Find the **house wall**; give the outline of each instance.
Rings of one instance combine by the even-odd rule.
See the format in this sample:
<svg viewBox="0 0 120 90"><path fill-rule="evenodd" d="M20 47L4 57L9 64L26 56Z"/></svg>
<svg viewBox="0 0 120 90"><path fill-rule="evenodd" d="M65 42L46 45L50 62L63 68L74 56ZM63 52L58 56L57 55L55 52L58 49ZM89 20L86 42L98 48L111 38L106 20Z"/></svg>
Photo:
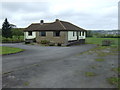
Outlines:
<svg viewBox="0 0 120 90"><path fill-rule="evenodd" d="M75 33L73 37L73 31L68 31L68 41L77 40L77 31L74 31ZM84 32L84 37L83 34L82 36L83 32L81 32L81 36L80 37L80 32L78 32L79 39L85 39L86 36L86 32Z"/></svg>
<svg viewBox="0 0 120 90"><path fill-rule="evenodd" d="M32 32L32 36L30 36L29 37L28 32L24 32L24 40L27 39L32 39L36 38L36 32Z"/></svg>
<svg viewBox="0 0 120 90"><path fill-rule="evenodd" d="M73 31L68 31L68 41L77 40L77 32L75 30L74 34L75 33L73 37Z"/></svg>
<svg viewBox="0 0 120 90"><path fill-rule="evenodd" d="M84 37L83 34L82 36L83 32L81 32L81 37L80 35L80 31L79 33L78 36L79 34L79 39L85 39L86 37L86 32L84 32Z"/></svg>
<svg viewBox="0 0 120 90"><path fill-rule="evenodd" d="M36 42L40 43L42 39L43 40L47 40L55 43L67 43L67 37L68 39L67 35L68 36L67 34L69 34L65 31L60 31L60 36L59 37L53 36L53 31L46 31L46 36L40 36L39 33L41 32L37 32L36 35Z"/></svg>

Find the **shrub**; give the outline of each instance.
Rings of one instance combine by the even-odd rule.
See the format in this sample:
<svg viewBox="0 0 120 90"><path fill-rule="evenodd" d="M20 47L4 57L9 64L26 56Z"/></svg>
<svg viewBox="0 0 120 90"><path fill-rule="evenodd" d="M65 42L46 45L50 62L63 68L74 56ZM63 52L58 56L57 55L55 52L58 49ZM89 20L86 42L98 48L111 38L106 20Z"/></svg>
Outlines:
<svg viewBox="0 0 120 90"><path fill-rule="evenodd" d="M9 42L10 40L10 38L8 38L2 37L2 42Z"/></svg>
<svg viewBox="0 0 120 90"><path fill-rule="evenodd" d="M61 43L58 43L57 46L61 46Z"/></svg>
<svg viewBox="0 0 120 90"><path fill-rule="evenodd" d="M8 38L2 37L2 42L8 43L19 42L25 41L24 40L24 38L20 36L13 36L12 38Z"/></svg>
<svg viewBox="0 0 120 90"><path fill-rule="evenodd" d="M109 40L103 40L102 42L102 46L110 46L111 45L113 41Z"/></svg>
<svg viewBox="0 0 120 90"><path fill-rule="evenodd" d="M51 41L45 40L41 40L41 44L49 44L50 42Z"/></svg>
<svg viewBox="0 0 120 90"><path fill-rule="evenodd" d="M55 43L51 42L50 41L49 46L55 46Z"/></svg>

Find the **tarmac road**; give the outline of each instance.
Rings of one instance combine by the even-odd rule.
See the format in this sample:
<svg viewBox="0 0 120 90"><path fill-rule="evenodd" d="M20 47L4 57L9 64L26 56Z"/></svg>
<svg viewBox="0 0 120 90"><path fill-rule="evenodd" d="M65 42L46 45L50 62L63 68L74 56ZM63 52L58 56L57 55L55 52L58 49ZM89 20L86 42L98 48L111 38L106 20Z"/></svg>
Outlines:
<svg viewBox="0 0 120 90"><path fill-rule="evenodd" d="M104 73L103 76L100 77L88 78L85 77L84 72L89 71L89 65L95 64L94 60L93 60L95 57L86 54L80 55L79 54L81 53L89 50L96 47L96 45L89 44L77 46L65 47L48 47L33 45L24 45L20 43L18 44L3 44L3 46L6 46L17 47L25 49L25 51L20 53L10 55L6 55L2 57L2 72L4 73L2 79L3 77L3 83L2 85L4 89L4 87L11 88L87 88L85 87L92 88L97 88L104 87L102 88L108 87L106 88L113 87L106 83L104 79L109 75L115 74L110 72L106 69L108 72L106 72L110 74L106 75L105 73L106 71L102 72ZM110 66L109 65L109 64L114 63L111 58L111 63L107 61L108 65L105 62L106 67Z"/></svg>

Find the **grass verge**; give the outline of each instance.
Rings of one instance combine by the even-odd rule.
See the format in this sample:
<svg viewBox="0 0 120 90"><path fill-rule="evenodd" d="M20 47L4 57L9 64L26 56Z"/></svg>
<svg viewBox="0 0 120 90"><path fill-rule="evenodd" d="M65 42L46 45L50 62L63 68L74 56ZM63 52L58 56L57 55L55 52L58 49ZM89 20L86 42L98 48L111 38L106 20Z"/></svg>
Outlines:
<svg viewBox="0 0 120 90"><path fill-rule="evenodd" d="M12 47L0 46L0 55L11 54L19 52L24 51L24 49L16 48Z"/></svg>

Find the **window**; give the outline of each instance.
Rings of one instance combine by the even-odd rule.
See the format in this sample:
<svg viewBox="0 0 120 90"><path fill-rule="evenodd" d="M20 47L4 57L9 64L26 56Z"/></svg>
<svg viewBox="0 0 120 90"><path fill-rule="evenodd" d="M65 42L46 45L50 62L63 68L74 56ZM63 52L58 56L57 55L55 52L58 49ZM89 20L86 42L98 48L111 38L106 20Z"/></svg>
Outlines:
<svg viewBox="0 0 120 90"><path fill-rule="evenodd" d="M82 34L84 37L84 32Z"/></svg>
<svg viewBox="0 0 120 90"><path fill-rule="evenodd" d="M73 30L73 36L75 36L75 32Z"/></svg>
<svg viewBox="0 0 120 90"><path fill-rule="evenodd" d="M28 31L28 35L31 36L32 36L32 31Z"/></svg>
<svg viewBox="0 0 120 90"><path fill-rule="evenodd" d="M80 37L81 35L81 30L80 32Z"/></svg>
<svg viewBox="0 0 120 90"><path fill-rule="evenodd" d="M46 36L46 32L45 31L41 31L40 34L40 36Z"/></svg>
<svg viewBox="0 0 120 90"><path fill-rule="evenodd" d="M53 35L56 36L60 36L60 31L55 31Z"/></svg>

